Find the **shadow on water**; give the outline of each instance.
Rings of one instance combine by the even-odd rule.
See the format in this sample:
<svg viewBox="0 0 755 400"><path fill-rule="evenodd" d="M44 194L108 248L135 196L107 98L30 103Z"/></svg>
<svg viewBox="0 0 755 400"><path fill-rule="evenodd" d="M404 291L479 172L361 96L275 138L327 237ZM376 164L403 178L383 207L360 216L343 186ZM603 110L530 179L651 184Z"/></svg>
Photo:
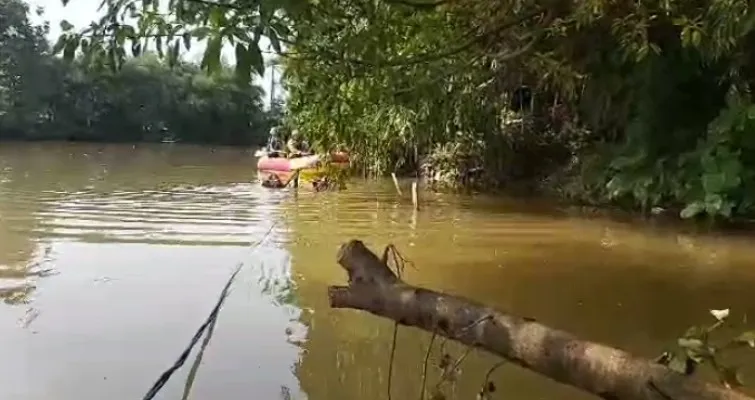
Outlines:
<svg viewBox="0 0 755 400"><path fill-rule="evenodd" d="M408 199L397 199L390 183L354 181L347 192L319 193L263 190L252 182L254 158L244 150L182 146L0 145L0 295L8 304L0 307L0 332L6 344L0 370L0 397L20 399L139 399L158 375L173 362L214 305L218 292L236 264L245 263L219 316L218 326L204 356L191 398L339 398L384 399L392 328L390 322L356 311L328 309L326 285L344 282L344 274L334 262L338 245L357 237L377 251L391 242L418 267L405 271L410 282L474 298L479 301L648 356L655 355L690 325L707 320L707 309L731 307L735 314L755 313L749 290L755 282L755 251L746 239L639 228L630 224L598 218L584 219L538 204L502 199L424 194L424 209L414 214ZM393 398L417 397L422 361L430 335L416 330L400 329ZM561 398L580 399L586 396L509 366L494 374L501 392L513 399ZM454 388L457 398L473 397L492 358L474 353L463 365L463 375ZM180 371L157 398L180 398L186 371ZM269 239L253 253L251 246L275 224Z"/></svg>

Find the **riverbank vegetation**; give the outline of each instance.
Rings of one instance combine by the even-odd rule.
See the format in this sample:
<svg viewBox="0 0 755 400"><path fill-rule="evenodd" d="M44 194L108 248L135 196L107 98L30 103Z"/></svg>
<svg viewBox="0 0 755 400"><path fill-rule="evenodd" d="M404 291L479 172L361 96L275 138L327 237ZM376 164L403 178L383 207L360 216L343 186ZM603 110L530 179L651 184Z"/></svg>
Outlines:
<svg viewBox="0 0 755 400"><path fill-rule="evenodd" d="M521 187L554 194L572 201L591 204L614 204L643 211L671 209L688 219L702 214L723 219L752 216L755 212L755 143L750 139L755 119L752 91L755 78L754 14L745 0L715 0L711 2L650 1L629 4L604 0L572 1L410 0L324 0L314 3L268 0L259 2L182 0L169 2L167 14L153 0L130 0L111 4L101 21L82 32L66 32L58 49L69 53L79 46L115 65L125 57L124 43L162 42L168 58L179 51L186 36L205 40L208 46L201 66L216 71L222 43L235 45L238 76L246 76L263 65L258 39L266 35L285 68L289 121L308 135L311 142L321 147L344 146L352 150L357 165L368 173L421 172L433 183L489 189Z"/></svg>
<svg viewBox="0 0 755 400"><path fill-rule="evenodd" d="M365 167L381 172L401 168L424 171L427 176L444 183L510 188L523 182L534 190L546 190L575 201L596 204L610 203L649 211L657 207L673 208L685 218L703 214L727 218L753 214L755 197L755 162L752 135L755 108L752 104L755 14L745 1L722 1L708 3L642 2L631 5L599 0L580 2L497 2L485 0L461 0L426 7L389 1L347 8L331 3L332 10L309 23L296 24L307 27L294 48L298 52L320 56L287 59L291 112L296 121L321 140L344 142L366 155ZM322 101L307 101L317 95Z"/></svg>
<svg viewBox="0 0 755 400"><path fill-rule="evenodd" d="M117 142L160 142L166 140L210 144L263 144L272 121L263 110L261 87L237 80L231 68L226 68L218 74L209 77L196 65L181 61L160 59L159 54L147 52L128 59L117 71L101 64L97 69L88 64L83 52L69 63L52 55L53 50L46 40L47 26L32 26L29 20L27 5L17 0L0 0L0 117L0 140L63 140Z"/></svg>

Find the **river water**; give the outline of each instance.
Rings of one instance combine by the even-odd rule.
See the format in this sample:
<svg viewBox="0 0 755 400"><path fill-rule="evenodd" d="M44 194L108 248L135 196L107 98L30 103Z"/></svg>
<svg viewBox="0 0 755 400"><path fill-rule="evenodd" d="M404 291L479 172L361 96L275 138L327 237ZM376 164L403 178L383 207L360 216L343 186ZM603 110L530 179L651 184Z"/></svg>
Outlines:
<svg viewBox="0 0 755 400"><path fill-rule="evenodd" d="M416 266L405 271L407 281L464 296L645 356L654 357L692 324L710 322L709 309L730 307L738 320L755 313L755 248L749 238L694 233L598 218L584 218L535 202L421 193L423 208L415 214L408 199L398 197L390 182L351 182L348 191L321 193L268 190L256 184L251 150L164 145L160 146L40 144L1 144L0 149L0 299L0 398L23 400L141 399L158 376L175 361L213 306L234 266L244 265L223 309L191 394L191 399L385 399L393 323L364 313L328 309L326 286L345 282L345 275L334 261L338 245L352 238L361 239L377 252L391 242ZM431 335L404 327L399 330L392 388L395 399L419 399L422 365ZM493 374L500 396L510 399L583 399L587 396L512 366L504 366ZM448 398L473 399L487 371L497 360L474 351L462 362L458 379L445 385ZM177 373L157 398L180 399L189 364ZM436 385L438 349L431 353L428 386ZM446 350L456 357L466 350L449 343Z"/></svg>

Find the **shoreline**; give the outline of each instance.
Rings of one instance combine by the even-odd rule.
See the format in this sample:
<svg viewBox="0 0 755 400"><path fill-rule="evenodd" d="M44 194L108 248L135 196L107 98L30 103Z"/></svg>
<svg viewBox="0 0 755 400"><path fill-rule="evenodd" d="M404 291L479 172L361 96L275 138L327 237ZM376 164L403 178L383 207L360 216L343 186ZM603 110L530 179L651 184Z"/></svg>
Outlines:
<svg viewBox="0 0 755 400"><path fill-rule="evenodd" d="M737 217L725 220L712 220L705 217L686 220L679 216L679 210L671 207L661 208L659 212L645 212L608 203L602 204L574 201L558 196L531 189L525 190L515 187L508 190L501 189L479 190L469 188L454 190L433 189L426 178L410 173L396 174L400 180L414 180L422 190L437 193L443 193L517 200L538 200L565 214L588 218L598 217L620 222L645 225L659 225L676 229L740 235L755 236L755 219ZM118 146L129 145L134 146L177 145L211 149L216 148L224 148L250 151L262 145L256 144L221 144L194 142L168 142L124 141L60 140L52 138L24 139L10 139L0 138L0 145L31 145L45 143L57 143L67 145L111 145ZM353 169L349 175L353 178L366 179L390 179L390 176L364 177L357 169ZM523 182L523 186L532 185Z"/></svg>
<svg viewBox="0 0 755 400"><path fill-rule="evenodd" d="M656 211L644 212L642 210L623 207L619 205L607 203L602 204L576 201L563 197L534 190L521 190L516 188L508 191L504 189L481 190L465 189L451 190L433 189L427 182L426 178L420 178L410 175L397 175L400 180L416 180L423 190L435 193L444 193L495 198L505 198L518 201L528 201L537 200L547 205L554 210L558 210L564 214L584 218L604 218L613 221L645 226L657 226L690 232L731 234L739 236L755 237L755 219L740 217L735 217L727 220L719 219L715 220L707 217L700 217L689 219L680 218L681 209L672 207L654 207Z"/></svg>

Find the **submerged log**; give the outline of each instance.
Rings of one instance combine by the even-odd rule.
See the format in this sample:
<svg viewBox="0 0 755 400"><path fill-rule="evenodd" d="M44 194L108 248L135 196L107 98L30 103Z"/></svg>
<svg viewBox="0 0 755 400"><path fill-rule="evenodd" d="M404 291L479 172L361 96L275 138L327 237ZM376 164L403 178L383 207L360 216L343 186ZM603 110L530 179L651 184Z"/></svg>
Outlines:
<svg viewBox="0 0 755 400"><path fill-rule="evenodd" d="M606 399L639 400L679 400L700 399L753 400L744 394L689 376L683 375L650 360L636 357L624 351L594 342L581 340L566 332L548 327L534 320L513 316L461 297L437 292L410 285L399 279L381 259L360 241L353 240L341 246L336 260L348 272L349 286L329 286L330 307L362 310L396 321L400 324L420 328L487 351L558 382L572 386Z"/></svg>

